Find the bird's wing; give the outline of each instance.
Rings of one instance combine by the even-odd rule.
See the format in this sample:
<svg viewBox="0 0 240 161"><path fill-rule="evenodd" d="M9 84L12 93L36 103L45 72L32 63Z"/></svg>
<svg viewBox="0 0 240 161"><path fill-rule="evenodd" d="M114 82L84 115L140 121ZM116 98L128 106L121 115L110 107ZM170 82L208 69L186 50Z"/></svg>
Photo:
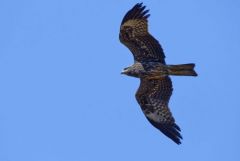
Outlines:
<svg viewBox="0 0 240 161"><path fill-rule="evenodd" d="M142 3L137 3L132 9L127 12L123 19L120 27L120 31L119 38L122 43L129 48L132 53L134 57L134 60L139 62L146 61L156 61L165 64L165 59L164 61L165 56L162 48L158 41L148 32L148 22L147 18L151 15L147 13L150 10L145 10L145 6L142 6Z"/></svg>
<svg viewBox="0 0 240 161"><path fill-rule="evenodd" d="M141 79L140 87L139 88L136 94L136 98L142 110L147 118L151 124L171 139L176 143L179 144L181 143L180 139L182 139L180 132L181 131L178 125L176 124L174 119L168 107L168 103L172 93L172 83L170 78L168 77L164 77L161 79L157 80L153 80Z"/></svg>

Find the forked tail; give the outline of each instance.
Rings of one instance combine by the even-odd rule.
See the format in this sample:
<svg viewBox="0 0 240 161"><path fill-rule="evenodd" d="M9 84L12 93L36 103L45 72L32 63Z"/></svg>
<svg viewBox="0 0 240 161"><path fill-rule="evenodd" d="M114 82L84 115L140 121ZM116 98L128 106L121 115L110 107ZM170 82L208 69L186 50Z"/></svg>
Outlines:
<svg viewBox="0 0 240 161"><path fill-rule="evenodd" d="M188 64L172 65L168 65L168 69L169 75L187 76L196 76L198 75L195 71L194 69L195 65L194 63L190 63Z"/></svg>

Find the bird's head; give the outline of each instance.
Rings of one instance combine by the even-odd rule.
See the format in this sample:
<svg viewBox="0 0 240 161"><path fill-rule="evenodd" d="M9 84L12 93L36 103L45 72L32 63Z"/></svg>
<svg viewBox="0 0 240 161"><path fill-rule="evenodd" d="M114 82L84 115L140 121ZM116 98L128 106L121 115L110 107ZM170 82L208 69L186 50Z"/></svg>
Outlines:
<svg viewBox="0 0 240 161"><path fill-rule="evenodd" d="M136 63L132 65L123 69L124 70L120 73L123 74L133 77L139 78L143 76L145 71L141 63Z"/></svg>

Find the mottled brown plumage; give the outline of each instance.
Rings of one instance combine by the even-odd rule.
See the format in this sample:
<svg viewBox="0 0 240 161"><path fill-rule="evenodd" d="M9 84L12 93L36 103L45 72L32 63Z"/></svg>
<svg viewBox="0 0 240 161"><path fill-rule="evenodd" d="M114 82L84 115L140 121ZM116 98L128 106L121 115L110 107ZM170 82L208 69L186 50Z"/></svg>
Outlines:
<svg viewBox="0 0 240 161"><path fill-rule="evenodd" d="M139 88L135 96L136 96L137 101L141 107L141 108L148 120L151 124L162 132L169 137L178 144L180 144L180 137L182 140L182 136L179 134L180 129L176 123L168 107L168 103L171 96L173 90L172 87L172 83L169 77L165 77L161 79L153 80L141 79L140 87Z"/></svg>
<svg viewBox="0 0 240 161"><path fill-rule="evenodd" d="M179 127L176 123L168 107L168 103L170 99L173 89L171 80L169 75L174 75L197 76L197 74L194 70L194 64L166 65L165 60L165 56L162 48L158 41L148 32L148 22L147 18L151 15L147 14L149 10L145 10L145 6L142 5L142 3L138 3L130 10L126 14L123 19L121 24L119 38L122 43L129 48L133 55L135 63L132 66L125 68L122 74L124 74L138 78L141 80L140 86L135 96L140 106L146 117L152 125L158 129L176 143L179 144L181 143L180 139L182 139L180 132L181 131Z"/></svg>
<svg viewBox="0 0 240 161"><path fill-rule="evenodd" d="M144 11L145 7L146 6L142 6L142 3L138 4L137 4L125 15L121 24L119 37L121 42L128 47L133 54L134 58L134 60L139 62L146 61L157 61L161 63L165 64L165 59L164 61L165 56L162 48L158 41L148 32L148 22L147 18L151 15L147 14L149 10Z"/></svg>

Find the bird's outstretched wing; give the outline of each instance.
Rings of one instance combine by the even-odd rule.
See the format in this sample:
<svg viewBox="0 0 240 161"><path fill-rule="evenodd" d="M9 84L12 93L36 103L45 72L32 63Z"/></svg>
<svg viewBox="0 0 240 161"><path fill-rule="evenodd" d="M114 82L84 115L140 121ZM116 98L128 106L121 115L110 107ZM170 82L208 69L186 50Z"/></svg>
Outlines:
<svg viewBox="0 0 240 161"><path fill-rule="evenodd" d="M180 132L181 131L178 125L176 124L174 119L168 107L168 103L172 93L172 83L169 77L163 77L162 79L156 80L141 79L140 87L139 88L136 94L136 98L142 110L147 118L151 124L171 139L176 143L179 144L181 143L180 139L182 139Z"/></svg>
<svg viewBox="0 0 240 161"><path fill-rule="evenodd" d="M159 62L165 64L165 59L164 61L165 56L162 48L158 41L148 32L148 22L147 18L151 15L147 13L150 10L145 10L145 6L142 5L142 3L137 3L132 9L127 12L123 19L120 27L120 31L119 38L122 43L129 48L132 53L134 57L134 60L139 62L148 61L154 61Z"/></svg>

